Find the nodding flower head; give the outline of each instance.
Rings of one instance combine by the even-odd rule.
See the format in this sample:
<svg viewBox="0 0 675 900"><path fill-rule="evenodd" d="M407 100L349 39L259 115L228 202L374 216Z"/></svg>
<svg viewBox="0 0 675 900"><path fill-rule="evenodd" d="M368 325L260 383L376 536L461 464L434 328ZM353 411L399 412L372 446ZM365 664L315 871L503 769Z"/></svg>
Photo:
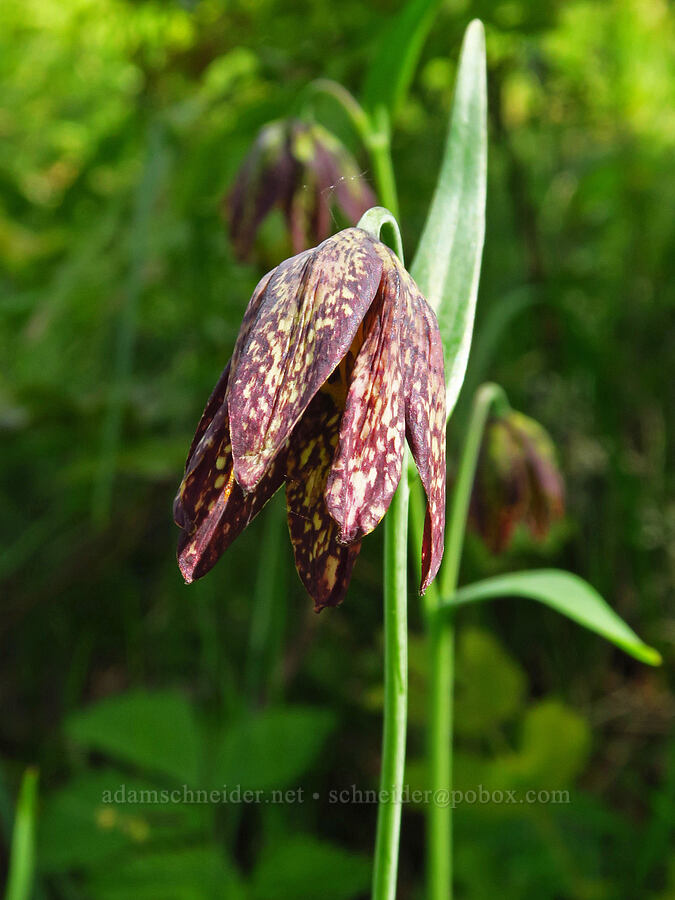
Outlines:
<svg viewBox="0 0 675 900"><path fill-rule="evenodd" d="M427 509L422 550L422 592L436 575L442 558L445 515L445 387L442 345L436 318L413 280L391 250L359 228L350 228L279 265L259 282L248 305L232 355L206 407L188 455L185 474L174 504L175 522L182 528L178 551L179 566L187 583L204 575L276 491L285 483L289 528L297 570L317 609L342 603L363 538L377 526L387 509L401 477L406 437L426 491Z"/></svg>
<svg viewBox="0 0 675 900"><path fill-rule="evenodd" d="M518 412L510 411L505 414L491 419L485 429L471 502L471 523L493 553L504 552L518 523L525 523L535 538L544 539L553 521L562 516L564 509L564 485L556 460L555 448L549 435L540 424Z"/></svg>
<svg viewBox="0 0 675 900"><path fill-rule="evenodd" d="M226 216L235 253L241 261L251 256L256 236L262 222L274 207L279 208L285 217L293 251L298 253L326 239L332 230L333 210L339 210L348 224L355 224L364 212L375 204L375 198L352 155L330 132L318 125L292 119L273 122L263 128L237 174L233 187L226 201Z"/></svg>

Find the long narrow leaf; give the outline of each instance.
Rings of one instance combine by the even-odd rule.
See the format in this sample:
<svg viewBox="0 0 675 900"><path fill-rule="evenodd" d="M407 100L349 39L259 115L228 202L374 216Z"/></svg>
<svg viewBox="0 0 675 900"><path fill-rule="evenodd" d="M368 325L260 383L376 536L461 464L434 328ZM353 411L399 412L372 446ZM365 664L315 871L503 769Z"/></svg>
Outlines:
<svg viewBox="0 0 675 900"><path fill-rule="evenodd" d="M363 106L372 114L383 108L390 118L394 117L412 80L422 47L436 12L440 5L440 0L409 0L381 35L376 52L366 74L362 96Z"/></svg>
<svg viewBox="0 0 675 900"><path fill-rule="evenodd" d="M519 596L539 601L610 641L635 658L650 665L659 665L661 661L660 654L641 640L634 632L612 609L594 588L578 576L564 571L547 569L528 572L512 573L494 577L461 588L453 597L444 601L443 608L449 608L477 601L513 596Z"/></svg>
<svg viewBox="0 0 675 900"><path fill-rule="evenodd" d="M36 769L30 768L24 773L17 804L12 839L7 886L4 900L31 900L35 869L35 837L38 773Z"/></svg>
<svg viewBox="0 0 675 900"><path fill-rule="evenodd" d="M430 210L411 270L416 281L437 314L445 348L448 417L453 410L465 375L471 341L484 238L487 159L487 92L484 30L481 21L475 20L468 26L462 46L448 137L438 181Z"/></svg>

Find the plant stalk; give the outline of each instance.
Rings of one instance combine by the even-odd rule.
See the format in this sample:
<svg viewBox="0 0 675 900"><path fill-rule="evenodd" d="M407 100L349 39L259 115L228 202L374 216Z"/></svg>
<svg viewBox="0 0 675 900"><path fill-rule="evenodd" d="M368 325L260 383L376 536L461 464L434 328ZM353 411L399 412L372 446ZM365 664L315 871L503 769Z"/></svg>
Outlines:
<svg viewBox="0 0 675 900"><path fill-rule="evenodd" d="M452 830L453 724L454 661L454 615L446 613L443 617L438 613L441 598L447 603L456 592L472 489L485 425L492 405L509 406L504 390L496 384L489 383L482 385L476 393L452 497L446 536L446 546L443 564L438 581L440 587L427 603L430 650L430 704L428 733L429 771L429 786L432 792L432 801L427 812L427 880L429 900L452 900L453 859Z"/></svg>
<svg viewBox="0 0 675 900"><path fill-rule="evenodd" d="M382 753L372 892L372 900L395 900L396 894L407 727L408 660L407 655L407 568L410 458L406 452L400 481L385 518L384 583L384 697ZM364 142L371 153L378 197L385 209L372 209L364 214L358 225L381 238L382 225L387 224L393 229L393 243L395 251L403 263L403 248L397 219L398 208L395 178L390 151L388 122L385 117L376 130L370 130Z"/></svg>
<svg viewBox="0 0 675 900"><path fill-rule="evenodd" d="M407 538L409 494L407 465L403 465L400 482L385 518L384 585L384 718L379 800L372 894L373 900L394 900L396 892L403 784L405 761L407 715Z"/></svg>

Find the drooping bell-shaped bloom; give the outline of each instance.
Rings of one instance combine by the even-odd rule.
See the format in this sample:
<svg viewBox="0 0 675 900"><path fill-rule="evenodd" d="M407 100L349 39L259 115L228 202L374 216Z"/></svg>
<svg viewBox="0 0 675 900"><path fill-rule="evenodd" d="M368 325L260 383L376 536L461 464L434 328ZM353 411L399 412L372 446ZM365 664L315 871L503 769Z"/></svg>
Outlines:
<svg viewBox="0 0 675 900"><path fill-rule="evenodd" d="M226 203L227 222L236 255L242 260L250 257L258 229L274 207L280 209L286 221L294 254L325 240L331 232L334 210L339 209L349 225L356 223L367 209L375 205L375 199L354 158L335 136L319 125L291 119L271 122L262 129L240 169Z"/></svg>
<svg viewBox="0 0 675 900"><path fill-rule="evenodd" d="M285 483L289 526L297 570L317 610L342 602L363 537L373 530L385 514L401 476L406 437L426 491L427 511L422 550L422 592L436 575L442 558L445 515L445 386L442 344L435 316L412 279L392 251L360 228L350 228L279 265L259 282L248 305L232 356L206 407L189 452L184 477L174 504L175 521L182 529L178 550L179 567L187 583L204 575L276 491Z"/></svg>
<svg viewBox="0 0 675 900"><path fill-rule="evenodd" d="M485 429L471 502L471 523L493 553L499 553L507 548L517 524L525 523L535 538L544 539L553 521L562 516L564 509L564 485L556 460L555 448L549 435L539 423L515 410L490 419Z"/></svg>

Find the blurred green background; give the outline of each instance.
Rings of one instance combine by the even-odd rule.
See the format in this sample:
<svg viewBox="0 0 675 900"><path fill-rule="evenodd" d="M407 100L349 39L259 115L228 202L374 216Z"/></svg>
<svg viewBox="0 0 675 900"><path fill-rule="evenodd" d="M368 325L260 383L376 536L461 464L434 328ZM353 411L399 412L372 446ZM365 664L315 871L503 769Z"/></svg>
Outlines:
<svg viewBox="0 0 675 900"><path fill-rule="evenodd" d="M377 786L381 718L381 533L367 539L344 607L315 616L293 568L281 504L273 502L203 582L185 588L177 571L171 503L200 411L231 350L245 305L261 269L236 264L222 224L220 201L260 125L292 110L306 81L332 77L357 92L380 31L400 4L207 0L2 0L0 11L0 446L2 515L0 645L0 824L6 853L18 785L26 764L40 766L37 899L353 898L367 896L376 812L374 805L331 802L330 791ZM567 484L568 514L542 546L521 534L506 555L492 559L475 537L467 542L462 581L518 567L556 565L580 573L667 659L662 670L648 669L547 609L516 599L464 610L459 623L456 778L459 788L570 790L569 804L465 804L456 809L457 897L601 900L675 897L672 661L675 627L669 598L675 551L675 507L668 472L667 427L674 374L675 26L666 0L447 2L435 21L409 96L396 122L394 150L407 255L412 257L440 161L461 35L470 17L481 16L487 28L490 144L487 231L476 335L462 401L450 424L450 465L454 467L471 392L486 377L503 383L514 406L541 421L555 438ZM142 804L103 801L105 790L217 787L304 790L286 803ZM408 784L424 785L425 648L411 574L411 695ZM424 810L410 804L403 817L400 897L422 897ZM328 103L320 118L352 147L369 179L367 161L338 111ZM280 223L271 222L265 238L270 265L280 259Z"/></svg>

